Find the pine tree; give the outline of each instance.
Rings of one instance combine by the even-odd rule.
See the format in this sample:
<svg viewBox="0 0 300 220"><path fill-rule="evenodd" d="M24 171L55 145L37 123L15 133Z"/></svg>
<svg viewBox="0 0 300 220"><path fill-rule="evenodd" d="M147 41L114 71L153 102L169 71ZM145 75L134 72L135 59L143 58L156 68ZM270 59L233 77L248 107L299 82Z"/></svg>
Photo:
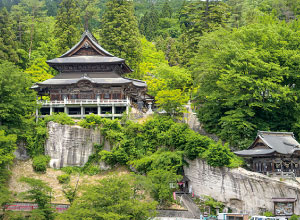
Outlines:
<svg viewBox="0 0 300 220"><path fill-rule="evenodd" d="M229 7L225 2L212 1L206 0L205 2L201 1L197 2L191 2L184 5L180 15L180 21L182 29L182 34L180 40L182 44L181 49L181 59L184 65L188 65L188 63L194 56L198 49L198 44L202 37L204 33L211 32L225 26L228 20L230 15L229 11Z"/></svg>
<svg viewBox="0 0 300 220"><path fill-rule="evenodd" d="M80 1L81 7L82 15L84 23L84 29L87 30L89 29L91 32L91 27L90 27L92 23L99 20L99 16L100 8L96 6L99 4L99 0L82 0Z"/></svg>
<svg viewBox="0 0 300 220"><path fill-rule="evenodd" d="M61 52L64 52L73 46L77 43L80 37L81 31L80 29L81 25L80 13L79 2L78 0L63 0L60 5L56 19L56 27L55 34L58 39L58 47L60 48Z"/></svg>
<svg viewBox="0 0 300 220"><path fill-rule="evenodd" d="M126 59L129 64L132 68L136 67L139 61L140 53L140 49L141 45L139 37L140 36L138 28L137 20L134 14L133 2L125 0L111 0L107 2L107 8L103 15L102 22L102 28L100 32L101 42L103 47L110 52L116 56Z"/></svg>
<svg viewBox="0 0 300 220"><path fill-rule="evenodd" d="M171 18L172 16L172 9L169 4L168 0L166 0L164 4L162 9L161 16L163 18Z"/></svg>
<svg viewBox="0 0 300 220"><path fill-rule="evenodd" d="M154 39L157 35L157 34L159 27L159 19L157 10L155 9L153 5L152 4L150 11L151 12L146 12L144 16L142 17L140 21L139 28L141 32L146 38L146 39L150 41Z"/></svg>
<svg viewBox="0 0 300 220"><path fill-rule="evenodd" d="M3 8L0 12L0 60L7 60L12 62L16 62L18 61L17 48L15 33L13 31L13 21L10 16L6 8Z"/></svg>

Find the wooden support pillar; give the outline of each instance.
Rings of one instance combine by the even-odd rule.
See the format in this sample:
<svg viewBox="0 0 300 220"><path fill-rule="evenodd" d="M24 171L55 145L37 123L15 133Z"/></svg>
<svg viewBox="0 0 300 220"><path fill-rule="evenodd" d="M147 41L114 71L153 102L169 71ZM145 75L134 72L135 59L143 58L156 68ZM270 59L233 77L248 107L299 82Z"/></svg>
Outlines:
<svg viewBox="0 0 300 220"><path fill-rule="evenodd" d="M127 102L126 103L126 114L129 115L129 111L130 101L128 95L126 98Z"/></svg>
<svg viewBox="0 0 300 220"><path fill-rule="evenodd" d="M112 105L112 119L114 119L115 111L115 107L113 103Z"/></svg>
<svg viewBox="0 0 300 220"><path fill-rule="evenodd" d="M83 119L84 115L84 108L81 103L81 119Z"/></svg>
<svg viewBox="0 0 300 220"><path fill-rule="evenodd" d="M101 114L101 108L99 104L97 107L98 116L99 115Z"/></svg>

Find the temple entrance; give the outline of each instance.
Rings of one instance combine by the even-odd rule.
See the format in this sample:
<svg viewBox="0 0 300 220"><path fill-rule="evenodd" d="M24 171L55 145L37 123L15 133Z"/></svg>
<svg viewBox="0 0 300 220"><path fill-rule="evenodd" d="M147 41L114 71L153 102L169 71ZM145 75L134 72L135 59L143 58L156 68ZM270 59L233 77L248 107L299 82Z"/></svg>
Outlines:
<svg viewBox="0 0 300 220"><path fill-rule="evenodd" d="M81 115L81 108L77 108L75 107L73 108L69 108L68 111L69 115Z"/></svg>
<svg viewBox="0 0 300 220"><path fill-rule="evenodd" d="M101 114L111 114L112 112L112 107L101 107Z"/></svg>
<svg viewBox="0 0 300 220"><path fill-rule="evenodd" d="M85 110L85 114L98 114L98 112L97 107L86 107Z"/></svg>
<svg viewBox="0 0 300 220"><path fill-rule="evenodd" d="M53 111L55 113L64 113L64 108L54 108Z"/></svg>
<svg viewBox="0 0 300 220"><path fill-rule="evenodd" d="M50 108L42 108L40 109L41 115L50 115Z"/></svg>

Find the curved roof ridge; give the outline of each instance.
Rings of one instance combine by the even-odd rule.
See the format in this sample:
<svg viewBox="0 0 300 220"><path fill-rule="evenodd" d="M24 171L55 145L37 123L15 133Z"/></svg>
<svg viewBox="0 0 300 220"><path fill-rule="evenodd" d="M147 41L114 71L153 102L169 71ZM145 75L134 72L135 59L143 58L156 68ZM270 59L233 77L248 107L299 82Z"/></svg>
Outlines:
<svg viewBox="0 0 300 220"><path fill-rule="evenodd" d="M82 35L81 38L77 44L76 44L70 49L58 58L62 58L68 55L69 54L79 46L85 38L86 37L93 43L95 47L96 47L100 50L106 55L108 56L114 57L116 57L107 51L102 47L101 47L96 39L89 30L85 30Z"/></svg>
<svg viewBox="0 0 300 220"><path fill-rule="evenodd" d="M268 131L260 131L259 129L258 134L283 134L290 135L294 136L293 132L282 132Z"/></svg>
<svg viewBox="0 0 300 220"><path fill-rule="evenodd" d="M123 77L123 78L135 81L145 83L147 82L145 81L140 80L127 77Z"/></svg>

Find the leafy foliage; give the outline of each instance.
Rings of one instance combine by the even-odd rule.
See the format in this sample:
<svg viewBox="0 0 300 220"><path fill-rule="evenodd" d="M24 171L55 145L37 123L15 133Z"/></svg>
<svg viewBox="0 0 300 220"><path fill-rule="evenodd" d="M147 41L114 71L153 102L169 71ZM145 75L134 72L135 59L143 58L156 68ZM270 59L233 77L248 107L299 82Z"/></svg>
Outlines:
<svg viewBox="0 0 300 220"><path fill-rule="evenodd" d="M119 0L109 0L106 5L106 9L103 15L102 20L102 27L100 32L100 36L102 44L102 46L116 56L126 59L129 64L132 68L136 67L139 61L140 53L140 41L137 20L134 15L133 1Z"/></svg>
<svg viewBox="0 0 300 220"><path fill-rule="evenodd" d="M18 62L19 57L18 56L16 52L17 45L15 41L16 37L12 27L13 23L11 16L8 12L6 8L0 9L0 58L3 62L5 60L13 62Z"/></svg>
<svg viewBox="0 0 300 220"><path fill-rule="evenodd" d="M0 130L0 167L2 167L10 163L14 157L13 152L15 151L16 147L16 135L12 134L7 136L4 130Z"/></svg>
<svg viewBox="0 0 300 220"><path fill-rule="evenodd" d="M59 176L57 176L58 181L60 182L58 183L65 184L70 182L70 175L68 174L63 174Z"/></svg>
<svg viewBox="0 0 300 220"><path fill-rule="evenodd" d="M170 151L159 150L153 154L149 155L137 160L132 161L128 162L138 171L142 173L146 173L153 170L162 170L174 172L181 171L182 167L185 163L183 160L183 152L179 151L172 152Z"/></svg>
<svg viewBox="0 0 300 220"><path fill-rule="evenodd" d="M38 210L31 213L35 216L40 216L37 218L50 220L54 219L54 212L51 207L50 202L51 198L50 193L52 190L47 184L40 180L32 178L26 177L21 177L20 181L28 184L30 188L29 190L25 192L24 198L34 202L39 205L38 206Z"/></svg>
<svg viewBox="0 0 300 220"><path fill-rule="evenodd" d="M209 196L205 196L205 200L204 203L205 205L210 207L211 209L211 211L212 215L216 215L217 214L216 209L222 210L224 207L225 206L224 203L217 201L213 198Z"/></svg>
<svg viewBox="0 0 300 220"><path fill-rule="evenodd" d="M101 180L95 185L87 186L85 187L81 197L77 198L72 204L70 208L59 216L58 219L79 219L83 218L88 219L93 219L97 218L105 220L117 219L131 219L142 220L155 216L155 202L148 201L139 193L135 193L139 186L135 180L126 176L112 176Z"/></svg>
<svg viewBox="0 0 300 220"><path fill-rule="evenodd" d="M177 175L174 171L170 171L161 169L156 169L147 173L147 176L150 182L151 186L151 193L154 199L160 203L158 204L167 204L173 200L172 195L172 194L173 189L170 188L170 183L176 183L183 177L179 175Z"/></svg>
<svg viewBox="0 0 300 220"><path fill-rule="evenodd" d="M228 166L230 163L230 158L233 157L233 153L230 151L229 147L225 145L223 146L221 142L216 143L218 144L210 145L210 146L205 154L206 159L208 164L215 167L219 167Z"/></svg>
<svg viewBox="0 0 300 220"><path fill-rule="evenodd" d="M62 0L61 4L60 2L60 7L57 14L56 21L56 25L55 34L58 39L59 39L58 44L61 53L65 52L77 43L79 39L81 33L80 32L80 27L81 23L80 16L80 12L79 1L77 0Z"/></svg>
<svg viewBox="0 0 300 220"><path fill-rule="evenodd" d="M75 123L73 119L65 113L56 113L58 114L49 115L51 116L46 116L44 119L44 121L46 124L51 121L54 122L64 125L74 125Z"/></svg>
<svg viewBox="0 0 300 220"><path fill-rule="evenodd" d="M23 74L16 66L12 64L7 62L3 62L0 66L0 128L5 130L8 134L9 133L19 134L23 132L22 130L26 128L28 118L31 118L32 114L35 110L36 103L35 98L35 92L29 89L31 85L30 79Z"/></svg>
<svg viewBox="0 0 300 220"><path fill-rule="evenodd" d="M156 102L159 107L164 110L169 114L174 115L175 113L182 112L184 108L184 104L186 104L188 100L188 97L183 94L182 94L181 90L177 89L175 90L166 90L160 91L158 92L156 97L157 101Z"/></svg>
<svg viewBox="0 0 300 220"><path fill-rule="evenodd" d="M198 157L206 159L211 166L224 166L237 167L241 165L242 161L237 158L230 150L228 145L223 145L215 142L209 138L201 135L188 128L186 124L175 123L171 118L162 116L146 121L143 125L127 122L122 127L118 121L113 121L103 118L101 125L99 125L100 130L105 131L109 130L110 138L115 147L110 151L103 150L99 151L99 158L112 166L117 164L133 166L138 172L145 173L158 169L174 171L181 174L182 166L186 163L183 159L184 156L190 159L194 159Z"/></svg>
<svg viewBox="0 0 300 220"><path fill-rule="evenodd" d="M16 147L16 135L10 134L12 135L6 135L4 130L0 130L0 206L4 207L4 204L10 201L10 193L6 185L6 181L8 180L10 172L5 168L10 164L14 157L13 152L15 151Z"/></svg>
<svg viewBox="0 0 300 220"><path fill-rule="evenodd" d="M299 94L297 73L298 59L298 50L293 46L299 43L294 27L297 22L293 25L282 22L270 21L267 18L259 24L250 25L231 32L224 30L217 31L204 36L199 46L199 54L194 60L194 73L200 85L197 99L199 103L203 103L199 109L198 113L199 119L203 122L206 130L217 134L223 139L229 141L230 144L243 148L249 146L250 142L255 136L257 129L264 130L287 131L294 127L294 131L298 132L298 92ZM285 120L281 120L284 116Z"/></svg>
<svg viewBox="0 0 300 220"><path fill-rule="evenodd" d="M36 172L46 172L47 167L50 160L50 157L48 156L42 155L38 155L33 158L33 167Z"/></svg>

